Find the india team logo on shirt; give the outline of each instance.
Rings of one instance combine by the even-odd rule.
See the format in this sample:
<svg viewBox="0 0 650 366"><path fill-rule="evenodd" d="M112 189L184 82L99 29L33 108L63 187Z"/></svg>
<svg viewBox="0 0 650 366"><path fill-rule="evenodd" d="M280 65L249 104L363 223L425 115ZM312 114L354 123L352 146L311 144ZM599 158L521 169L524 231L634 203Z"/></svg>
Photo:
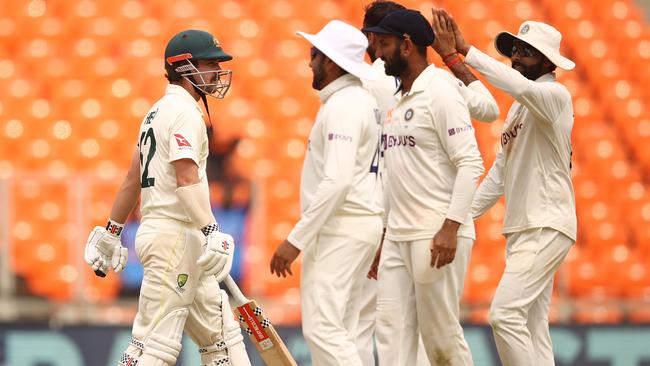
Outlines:
<svg viewBox="0 0 650 366"><path fill-rule="evenodd" d="M177 142L178 147L180 148L185 147L192 148L191 144L189 143L185 137L180 134L174 134L174 136Z"/></svg>
<svg viewBox="0 0 650 366"><path fill-rule="evenodd" d="M409 108L405 113L405 115L404 117L406 121L410 121L413 117L414 113L413 109Z"/></svg>

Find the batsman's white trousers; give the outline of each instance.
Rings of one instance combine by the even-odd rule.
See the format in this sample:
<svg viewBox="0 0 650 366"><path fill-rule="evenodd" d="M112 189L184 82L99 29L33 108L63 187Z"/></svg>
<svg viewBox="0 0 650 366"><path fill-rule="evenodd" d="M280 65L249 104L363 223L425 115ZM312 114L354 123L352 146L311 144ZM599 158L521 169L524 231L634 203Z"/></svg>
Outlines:
<svg viewBox="0 0 650 366"><path fill-rule="evenodd" d="M319 234L315 242L310 244L304 252L301 277L302 324L303 334L311 352L313 366L363 366L356 343L362 299L361 294L364 282L382 234L382 221L380 216L349 218L358 222L358 231L353 234Z"/></svg>
<svg viewBox="0 0 650 366"><path fill-rule="evenodd" d="M554 365L554 360L548 322L548 315L553 285L554 274L573 244L573 240L558 231L548 228L536 228L507 235L506 260L505 270L494 296L489 315L489 321L492 327L496 345L502 364L506 366L547 366Z"/></svg>
<svg viewBox="0 0 650 366"><path fill-rule="evenodd" d="M432 239L419 240L403 242L385 241L382 252L378 276L376 341L380 366L410 366L417 365L418 337L421 336L429 363L433 365L468 366L473 365L471 354L459 321L459 303L473 243L472 239L459 237L454 261L440 269L432 268L430 247Z"/></svg>
<svg viewBox="0 0 650 366"><path fill-rule="evenodd" d="M161 219L149 219L142 223L136 236L135 245L136 253L144 268L144 275L138 305L138 311L134 321L132 333L134 339L144 343L145 351L150 338L155 337L180 342L183 329L200 348L214 345L223 340L222 327L222 318L219 285L214 276L204 276L202 269L195 264L201 254L205 236L190 224L175 220ZM171 313L179 314L175 320L168 317ZM184 313L179 309L188 309ZM233 316L232 313L225 316Z"/></svg>

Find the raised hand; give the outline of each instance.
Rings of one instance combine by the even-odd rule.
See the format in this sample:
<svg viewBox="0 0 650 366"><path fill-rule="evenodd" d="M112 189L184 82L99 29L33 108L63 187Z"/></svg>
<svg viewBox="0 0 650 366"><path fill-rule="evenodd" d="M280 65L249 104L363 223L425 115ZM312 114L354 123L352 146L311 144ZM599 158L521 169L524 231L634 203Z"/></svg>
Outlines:
<svg viewBox="0 0 650 366"><path fill-rule="evenodd" d="M439 9L440 14L445 20L445 24L452 29L455 37L456 49L460 54L466 55L469 50L471 46L465 39L460 30L455 20L447 11L443 9Z"/></svg>
<svg viewBox="0 0 650 366"><path fill-rule="evenodd" d="M435 36L435 40L432 46L437 53L443 58L443 62L447 62L446 58L450 58L456 53L456 38L451 24L448 24L447 20L443 14L441 9L432 8L432 26Z"/></svg>

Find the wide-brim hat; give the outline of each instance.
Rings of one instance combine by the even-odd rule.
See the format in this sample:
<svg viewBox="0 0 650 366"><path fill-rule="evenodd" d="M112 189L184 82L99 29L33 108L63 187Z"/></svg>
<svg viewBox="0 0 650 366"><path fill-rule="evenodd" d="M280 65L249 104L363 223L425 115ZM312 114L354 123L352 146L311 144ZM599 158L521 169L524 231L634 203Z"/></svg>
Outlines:
<svg viewBox="0 0 650 366"><path fill-rule="evenodd" d="M536 49L549 59L553 64L562 69L568 71L575 68L575 63L560 53L560 46L562 35L557 29L545 23L533 21L525 21L520 27L517 35L505 31L498 34L495 40L495 47L499 53L509 58L512 58L512 48L515 39L525 42Z"/></svg>
<svg viewBox="0 0 650 366"><path fill-rule="evenodd" d="M309 34L298 30L296 34L304 38L341 68L353 75L362 79L371 80L376 79L377 75L371 66L365 62L365 55L368 45L368 41L365 35L358 29L346 23L339 20L333 20L327 24L316 34Z"/></svg>

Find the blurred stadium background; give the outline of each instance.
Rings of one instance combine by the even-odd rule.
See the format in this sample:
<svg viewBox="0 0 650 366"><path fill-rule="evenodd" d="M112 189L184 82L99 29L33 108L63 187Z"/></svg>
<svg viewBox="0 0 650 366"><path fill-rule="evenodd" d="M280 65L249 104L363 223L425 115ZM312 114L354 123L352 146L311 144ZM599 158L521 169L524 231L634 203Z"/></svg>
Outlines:
<svg viewBox="0 0 650 366"><path fill-rule="evenodd" d="M209 172L213 207L220 222L239 244L234 274L247 295L258 300L280 330L301 365L309 365L308 352L300 335L299 276L278 280L267 272L271 253L299 218L299 176L307 138L319 102L311 86L307 43L294 36L294 30L316 31L334 17L360 27L367 0L193 0L44 0L0 0L0 365L114 365L129 337L142 271L132 250L138 216L131 217L123 240L131 252L126 273L97 279L82 260L83 246L91 226L104 224L135 145L137 128L150 105L162 95L165 85L162 53L170 36L187 27L211 31L236 59L223 65L233 70L233 86L224 101L210 100L216 139L212 142ZM650 365L650 57L649 0L452 0L424 1L402 0L401 4L418 9L429 18L432 5L445 7L455 16L469 41L498 58L491 41L499 30L515 31L524 19L549 21L564 34L563 49L578 65L574 72L559 72L559 78L573 93L575 112L573 170L579 222L579 239L557 276L551 316L558 365ZM486 320L487 308L504 266L504 240L500 233L504 207L500 202L477 223L477 236L462 303L467 334L477 365L498 365ZM498 149L502 119L490 125L475 123L477 138L488 169ZM189 342L179 364L198 364L198 357ZM504 117L512 98L491 88ZM441 66L441 60L432 54L430 60Z"/></svg>

